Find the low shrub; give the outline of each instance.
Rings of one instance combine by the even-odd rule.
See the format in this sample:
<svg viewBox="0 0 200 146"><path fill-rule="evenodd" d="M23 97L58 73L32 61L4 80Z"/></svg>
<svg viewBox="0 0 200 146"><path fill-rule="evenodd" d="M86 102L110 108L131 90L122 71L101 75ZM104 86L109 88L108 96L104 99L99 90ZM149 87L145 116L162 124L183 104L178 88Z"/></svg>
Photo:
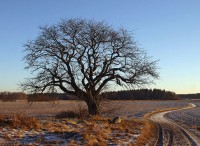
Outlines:
<svg viewBox="0 0 200 146"><path fill-rule="evenodd" d="M59 119L64 118L79 118L82 116L80 114L76 113L73 111L63 111L57 114L56 115L55 117Z"/></svg>
<svg viewBox="0 0 200 146"><path fill-rule="evenodd" d="M74 111L69 110L71 111L63 111L55 115L55 118L61 119L62 118L83 118L88 117L88 113L87 109L85 109L80 103L78 106L78 110Z"/></svg>

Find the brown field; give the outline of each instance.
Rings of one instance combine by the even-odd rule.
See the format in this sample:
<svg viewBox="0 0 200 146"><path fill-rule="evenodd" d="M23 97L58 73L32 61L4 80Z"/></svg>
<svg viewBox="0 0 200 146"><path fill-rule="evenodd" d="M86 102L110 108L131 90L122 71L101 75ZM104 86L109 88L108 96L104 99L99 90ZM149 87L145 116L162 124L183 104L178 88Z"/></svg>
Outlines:
<svg viewBox="0 0 200 146"><path fill-rule="evenodd" d="M30 104L25 100L19 100L21 101L11 102L0 102L0 114L6 115L15 114L21 114L31 116L51 116L62 111L76 110L81 107L81 108L86 106L83 102L79 101L59 101L55 103L51 102L35 102L31 104Z"/></svg>
<svg viewBox="0 0 200 146"><path fill-rule="evenodd" d="M82 117L87 108L85 103L80 101L60 101L56 103L50 102L37 102L30 104L26 101L22 100L21 101L11 102L0 102L0 144L31 145L67 145L97 145L118 144L141 145L145 145L146 143L153 144L155 140L156 129L155 125L151 122L142 118L144 115L153 111L171 108L177 108L185 106L191 101L146 101L110 101L104 104L103 107L102 117L86 118ZM118 124L112 124L111 119L116 116L122 117L122 123ZM78 114L78 118L65 118L66 115L70 117L76 117Z"/></svg>
<svg viewBox="0 0 200 146"><path fill-rule="evenodd" d="M85 103L81 101L72 101L74 100L67 101L63 101L61 100L57 102L35 102L31 104L24 100L19 100L21 101L11 102L0 102L0 113L1 115L20 114L32 116L52 116L60 112L65 111L77 111L81 109L87 109L87 107ZM135 118L142 117L147 113L156 110L160 109L173 108L181 107L187 105L187 101L154 101L156 100L148 101L144 100L146 101L139 100L135 101L128 100L126 101L109 101L103 105L103 109L102 111L103 116L109 117L118 116L126 118Z"/></svg>

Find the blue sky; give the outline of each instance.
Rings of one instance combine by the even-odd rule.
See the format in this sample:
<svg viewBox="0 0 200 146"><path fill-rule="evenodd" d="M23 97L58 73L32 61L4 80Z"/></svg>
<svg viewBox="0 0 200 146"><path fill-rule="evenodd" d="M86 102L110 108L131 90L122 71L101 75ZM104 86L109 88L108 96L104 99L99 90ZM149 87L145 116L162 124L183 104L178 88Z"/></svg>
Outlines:
<svg viewBox="0 0 200 146"><path fill-rule="evenodd" d="M0 3L0 91L20 91L18 88L18 84L26 77L30 76L30 73L24 70L25 65L22 59L24 55L23 50L23 46L27 41L35 38L39 33L39 26L49 25L58 23L61 19L76 18L82 18L100 20L104 20L109 24L116 28L123 27L133 32L135 39L141 47L148 51L149 55L153 56L154 60L160 59L159 64L160 79L154 83L156 84L148 87L151 88L159 88L169 90L178 93L195 93L200 92L200 37L200 0L115 0L34 0L1 0Z"/></svg>

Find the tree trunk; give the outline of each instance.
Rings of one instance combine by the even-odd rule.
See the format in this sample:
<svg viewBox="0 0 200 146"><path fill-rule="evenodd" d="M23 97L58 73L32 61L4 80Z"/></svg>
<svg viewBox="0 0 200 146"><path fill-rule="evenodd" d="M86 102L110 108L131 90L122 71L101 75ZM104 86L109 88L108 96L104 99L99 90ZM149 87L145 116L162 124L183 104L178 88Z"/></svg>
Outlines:
<svg viewBox="0 0 200 146"><path fill-rule="evenodd" d="M99 107L99 103L92 98L91 98L85 103L87 103L88 109L89 114L93 116L95 115L99 115L100 113Z"/></svg>

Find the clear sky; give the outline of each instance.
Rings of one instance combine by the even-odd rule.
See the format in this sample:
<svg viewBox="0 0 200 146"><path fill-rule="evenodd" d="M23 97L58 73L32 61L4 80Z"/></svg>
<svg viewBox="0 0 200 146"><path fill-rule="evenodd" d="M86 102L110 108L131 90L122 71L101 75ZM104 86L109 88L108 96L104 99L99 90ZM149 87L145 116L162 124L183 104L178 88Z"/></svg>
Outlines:
<svg viewBox="0 0 200 146"><path fill-rule="evenodd" d="M160 79L154 83L157 83L148 88L159 88L176 92L177 93L195 93L200 92L200 7L200 0L0 0L0 91L20 91L18 85L26 77L30 76L30 73L24 70L25 65L22 59L24 55L23 50L23 45L29 40L35 39L39 32L39 26L49 25L58 23L61 19L74 18L83 18L99 20L104 20L109 24L116 28L123 27L133 32L133 34L138 43L143 48L148 51L149 55L153 56L154 60L160 59L159 64Z"/></svg>

